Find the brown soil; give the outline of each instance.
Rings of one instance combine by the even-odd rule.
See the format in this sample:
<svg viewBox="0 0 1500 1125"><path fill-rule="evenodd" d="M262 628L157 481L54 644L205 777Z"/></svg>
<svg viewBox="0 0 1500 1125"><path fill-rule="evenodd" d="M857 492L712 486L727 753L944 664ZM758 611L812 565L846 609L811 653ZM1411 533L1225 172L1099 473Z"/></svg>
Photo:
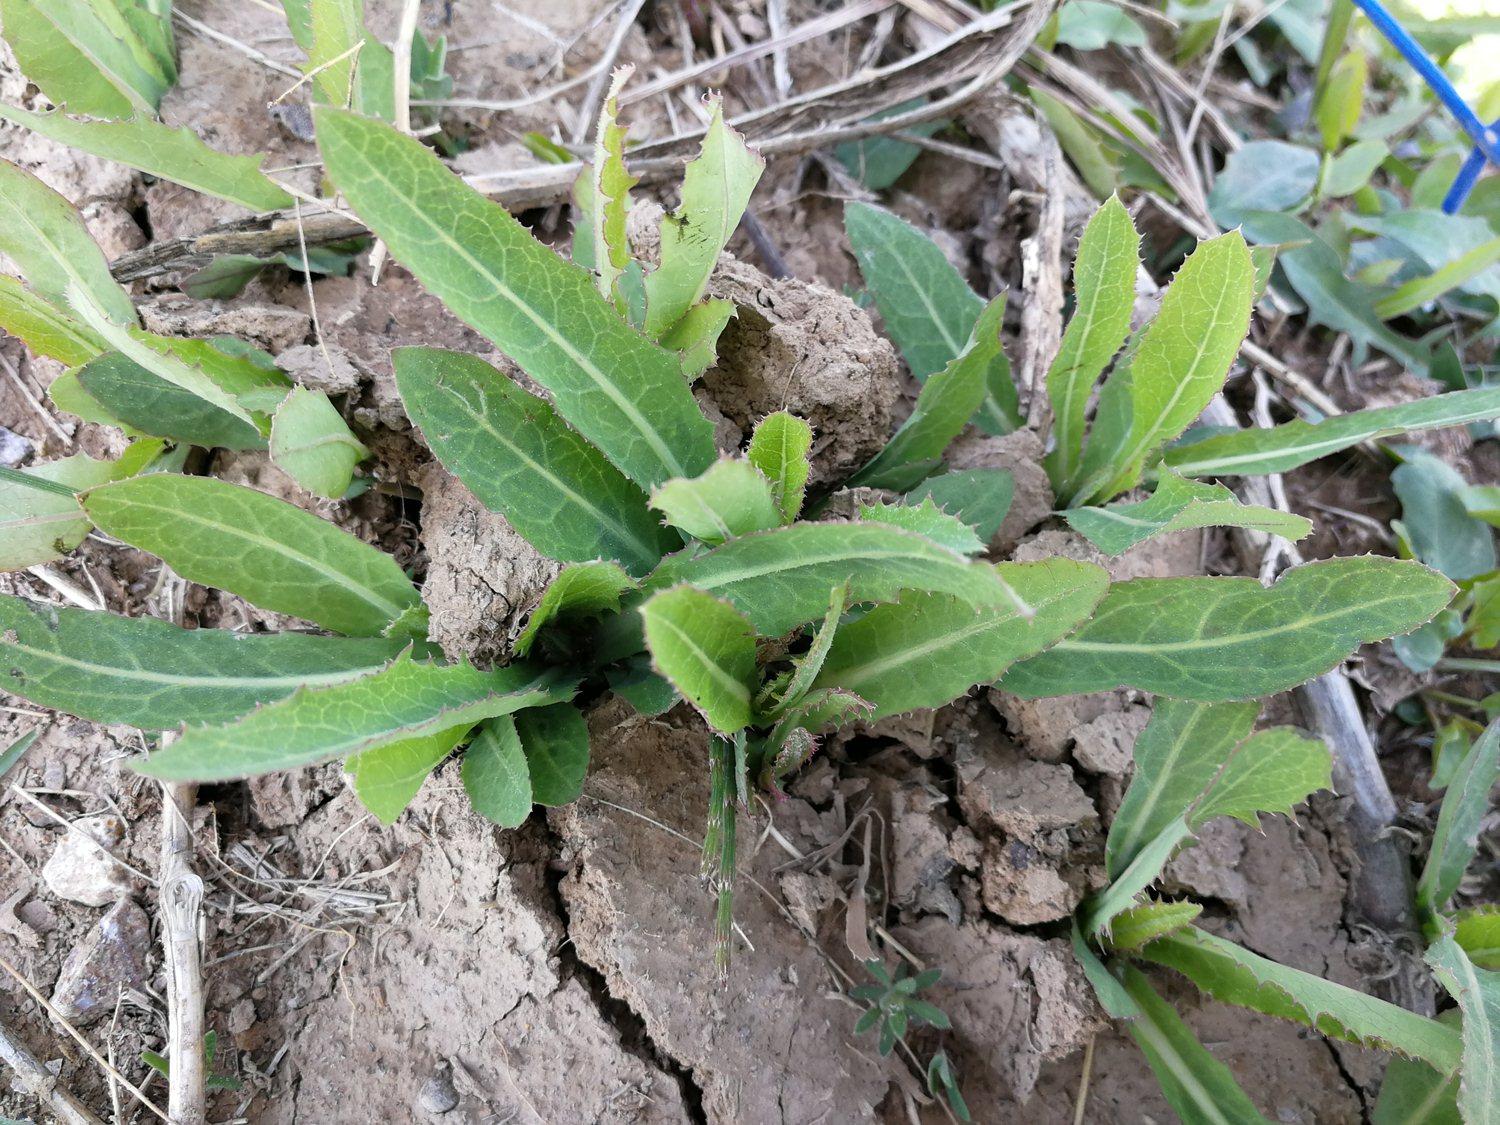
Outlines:
<svg viewBox="0 0 1500 1125"><path fill-rule="evenodd" d="M945 969L931 997L954 1021L951 1032L914 1034L914 1047L950 1051L977 1121L1071 1122L1090 1043L1088 1121L1132 1123L1172 1118L1136 1048L1103 1018L1068 949L1066 914L1102 880L1103 834L1123 791L1146 703L1132 692L1029 703L987 690L954 705L832 738L789 792L743 822L732 984L714 987L710 904L697 879L706 800L706 729L683 708L649 721L614 702L591 712L595 755L582 800L503 833L470 811L450 762L389 830L365 815L335 766L202 791L194 860L207 881L205 980L220 1069L244 1085L212 1096L213 1122L941 1122L901 1059L881 1059L846 993L872 952ZM335 392L375 453L378 487L350 504L306 497L260 457L220 457L219 474L287 497L392 550L426 582L435 639L451 657L495 658L554 569L431 460L402 415L388 361L392 346L420 342L501 358L390 262L374 288L365 261L351 278L320 278L311 288L328 355L315 344L307 289L273 273L230 302L190 302L163 283L144 311L158 331L239 334L277 354L298 380ZM64 976L115 985L83 1033L155 1099L165 1096L139 1052L163 1047L163 984L154 888L162 820L158 790L126 767L145 747L138 733L49 715L9 697L0 713L0 746L35 728L42 734L0 793L0 955L49 997ZM814 423L817 482L848 472L879 448L912 392L891 346L838 286L855 280L833 202L776 165L764 218L799 278L773 281L742 259L727 259L712 285L739 308L702 388L729 449L765 414L785 406ZM1345 921L1349 855L1331 798L1293 820L1216 827L1170 867L1168 885L1207 902L1207 924L1265 955L1370 989L1397 956ZM1358 1122L1379 1082L1382 1058L1206 1001L1163 972L1156 979L1269 1116L1284 1122ZM20 134L0 130L0 148L78 202L110 254L207 226L234 210ZM1033 218L1008 192L1034 183L926 154L892 196L903 215L953 234L949 250L988 291L1019 277L1017 245ZM291 83L224 46L181 34L183 83L164 110L230 151L267 151L272 167L306 162L314 152L263 108ZM558 45L482 3L424 5L427 31L447 33L458 92L510 98L543 82ZM1018 557L1099 556L1055 524L1035 437L965 438L953 464L1011 468L1018 495L993 551ZM55 569L121 612L161 611L157 566L137 553L94 542ZM65 1084L104 1113L112 1093L100 1069L7 978L0 1007ZM0 424L30 440L39 458L119 447L117 435L63 417L64 442L9 384L0 381ZM558 98L503 119L466 115L472 168L518 159L514 135L570 123ZM1184 532L1107 562L1116 577L1200 573L1224 546ZM281 60L296 57L276 18L257 5L204 0L192 13ZM45 876L76 820L101 814L118 818L110 853L139 875L84 847L74 882ZM227 597L188 587L173 608L187 623L260 630L280 623ZM602 2L521 6L564 36L587 31ZM1316 553L1352 553L1359 525L1320 518ZM58 369L0 340L27 388L40 392ZM623 58L673 64L639 27L627 37ZM51 589L27 572L0 576L0 589L56 600ZM35 1114L35 1101L0 1088L0 1116ZM810 77L829 61L809 48L793 60ZM12 71L0 66L0 95L25 100ZM109 938L127 957L89 958ZM1345 488L1375 489L1355 464ZM399 4L373 5L389 23Z"/></svg>

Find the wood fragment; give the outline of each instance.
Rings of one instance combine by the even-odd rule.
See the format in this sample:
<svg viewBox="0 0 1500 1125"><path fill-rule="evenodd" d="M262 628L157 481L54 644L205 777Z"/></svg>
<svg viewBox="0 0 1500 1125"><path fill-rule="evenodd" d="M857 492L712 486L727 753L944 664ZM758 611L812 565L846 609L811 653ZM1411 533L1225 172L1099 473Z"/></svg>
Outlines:
<svg viewBox="0 0 1500 1125"><path fill-rule="evenodd" d="M196 799L196 786L189 783L163 783L162 856L158 904L162 920L162 942L167 982L169 1115L177 1125L202 1125L206 1120L206 1097L205 1022L201 966L200 928L204 883L192 866L194 844L190 818Z"/></svg>
<svg viewBox="0 0 1500 1125"><path fill-rule="evenodd" d="M8 1066L17 1079L21 1092L35 1098L65 1125L103 1125L102 1120L90 1111L86 1104L62 1084L46 1066L34 1056L15 1032L0 1018L0 1061Z"/></svg>
<svg viewBox="0 0 1500 1125"><path fill-rule="evenodd" d="M795 155L849 141L894 133L959 112L998 83L1027 49L1054 8L1057 0L1041 0L984 16L956 34L901 61L734 118L730 121L763 156ZM116 259L111 268L116 280L131 281L202 266L221 254L250 254L267 257L298 246L298 227L289 211L278 211L220 224L196 236L159 242ZM469 182L512 211L553 204L566 198L583 165L577 162L469 178ZM645 183L680 176L683 161L699 146L705 130L698 128L633 147L630 170ZM307 244L320 245L369 233L358 221L326 211L303 215ZM911 109L876 119L883 111L924 96L931 99Z"/></svg>
<svg viewBox="0 0 1500 1125"><path fill-rule="evenodd" d="M1045 376L1060 347L1062 333L1063 289L1064 189L1061 175L1062 155L1055 137L1049 130L1044 133L1044 191L1035 235L1021 243L1025 303L1022 312L1018 382L1028 393L1027 426L1039 433L1047 433L1051 424L1050 402L1045 389Z"/></svg>

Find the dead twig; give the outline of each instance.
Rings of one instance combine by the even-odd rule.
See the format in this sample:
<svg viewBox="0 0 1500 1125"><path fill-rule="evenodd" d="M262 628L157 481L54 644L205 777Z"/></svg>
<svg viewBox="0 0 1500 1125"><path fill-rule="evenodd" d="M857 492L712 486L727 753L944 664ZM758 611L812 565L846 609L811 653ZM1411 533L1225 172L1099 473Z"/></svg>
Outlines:
<svg viewBox="0 0 1500 1125"><path fill-rule="evenodd" d="M1054 8L1056 0L1031 0L983 17L956 34L897 63L737 117L731 121L764 156L796 155L848 141L900 132L927 121L955 114L997 84L1031 43ZM118 281L136 280L205 264L216 254L245 253L266 256L298 246L299 233L290 213L281 211L223 224L190 238L160 242L117 259L111 269ZM550 205L565 198L582 167L581 163L544 166L468 178L508 209ZM682 161L701 141L704 130L697 128L633 148L630 170L645 182L680 174ZM306 243L319 245L368 233L360 222L324 211L304 216ZM950 92L901 113L878 117L893 107L950 88Z"/></svg>
<svg viewBox="0 0 1500 1125"><path fill-rule="evenodd" d="M0 1062L6 1063L17 1078L21 1092L35 1098L64 1125L104 1125L101 1119L92 1113L82 1100L61 1084L56 1076L30 1052L13 1030L0 1019Z"/></svg>
<svg viewBox="0 0 1500 1125"><path fill-rule="evenodd" d="M8 959L0 955L0 968L17 981L28 995L45 1009L51 1018L71 1036L106 1074L117 1081L154 1115L169 1125L174 1125L171 1118L146 1097L139 1087L129 1082L82 1034Z"/></svg>
<svg viewBox="0 0 1500 1125"><path fill-rule="evenodd" d="M1062 335L1064 203L1065 194L1061 174L1062 155L1055 138L1049 131L1044 135L1044 192L1035 235L1021 243L1025 303L1021 322L1019 384L1028 389L1027 425L1041 434L1050 427L1050 406L1045 386L1046 372L1059 350Z"/></svg>
<svg viewBox="0 0 1500 1125"><path fill-rule="evenodd" d="M587 138L604 98L607 85L616 60L623 48L625 39L633 26L644 4L644 0L627 0L617 22L615 30L601 57L597 60L584 97L579 106L571 137L573 144L582 144Z"/></svg>
<svg viewBox="0 0 1500 1125"><path fill-rule="evenodd" d="M169 1114L178 1125L202 1125L206 1118L205 1020L201 968L200 930L204 883L192 866L194 843L190 820L196 797L196 786L189 783L163 783L162 856L158 902L162 920L162 943L167 977Z"/></svg>

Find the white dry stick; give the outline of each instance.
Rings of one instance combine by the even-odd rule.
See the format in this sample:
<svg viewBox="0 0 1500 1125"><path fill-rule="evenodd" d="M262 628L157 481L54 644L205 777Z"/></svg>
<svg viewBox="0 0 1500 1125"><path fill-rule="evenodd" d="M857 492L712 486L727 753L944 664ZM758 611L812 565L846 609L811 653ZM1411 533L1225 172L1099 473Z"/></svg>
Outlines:
<svg viewBox="0 0 1500 1125"><path fill-rule="evenodd" d="M393 50L394 60L394 126L403 133L411 133L410 108L410 77L412 41L416 31L420 0L405 0Z"/></svg>
<svg viewBox="0 0 1500 1125"><path fill-rule="evenodd" d="M1050 428L1050 403L1045 390L1045 375L1061 345L1063 302L1063 252L1065 195L1061 174L1062 154L1051 130L1043 131L1045 191L1035 236L1022 242L1023 286L1027 296L1022 310L1019 385L1028 390L1027 426L1042 434Z"/></svg>
<svg viewBox="0 0 1500 1125"><path fill-rule="evenodd" d="M169 1116L176 1125L202 1125L206 1121L205 1022L201 967L200 926L204 883L192 866L194 843L190 819L196 798L195 784L163 783L162 855L158 901L162 922L162 940L167 980Z"/></svg>
<svg viewBox="0 0 1500 1125"><path fill-rule="evenodd" d="M29 1050L9 1027L0 1021L0 1062L8 1066L16 1077L17 1087L20 1091L36 1099L64 1125L103 1125L102 1121L74 1094L60 1084L58 1078L40 1061Z"/></svg>

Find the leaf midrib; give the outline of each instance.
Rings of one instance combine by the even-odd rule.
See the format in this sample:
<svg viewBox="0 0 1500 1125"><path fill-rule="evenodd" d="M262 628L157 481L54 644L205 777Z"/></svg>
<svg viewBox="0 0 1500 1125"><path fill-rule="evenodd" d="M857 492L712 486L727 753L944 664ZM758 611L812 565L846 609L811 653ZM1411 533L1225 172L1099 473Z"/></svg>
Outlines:
<svg viewBox="0 0 1500 1125"><path fill-rule="evenodd" d="M1236 633L1231 636L1199 638L1191 640L1150 644L1128 644L1066 640L1059 643L1054 650L1113 654L1135 652L1149 654L1193 651L1270 639L1286 633L1299 631L1341 618L1405 600L1401 595L1394 595L1375 601L1370 601L1300 618L1295 621L1256 631Z"/></svg>
<svg viewBox="0 0 1500 1125"><path fill-rule="evenodd" d="M642 552L632 561L650 567L661 557L654 545L642 541L628 525L619 522L610 511L599 507L573 488L541 462L537 461L492 423L487 414L475 409L464 397L439 385L482 430L508 449L540 476L552 482L557 489L580 507L594 516L601 525L613 528L623 541L640 548ZM484 397L483 389L479 388L480 395Z"/></svg>
<svg viewBox="0 0 1500 1125"><path fill-rule="evenodd" d="M578 350L530 305L520 300L517 294L502 283L492 270L398 190L395 182L380 172L365 154L354 145L345 143L348 151L362 161L369 175L388 191L390 200L401 206L445 246L466 262L489 283L495 294L513 305L546 337L554 343L616 406L628 419L674 476L688 475L681 463L632 402L615 387L594 362Z"/></svg>
<svg viewBox="0 0 1500 1125"><path fill-rule="evenodd" d="M174 518L187 521L287 557L331 581L341 589L348 591L392 620L414 606L412 601L401 604L389 600L370 587L344 573L326 565L320 558L305 553L279 541L224 523L214 521L183 508L160 504L145 500L127 498L126 503L149 511L161 513L169 518L163 524Z"/></svg>
<svg viewBox="0 0 1500 1125"><path fill-rule="evenodd" d="M283 685L298 686L324 686L340 684L362 677L385 666L389 660L356 668L318 674L300 673L287 675L235 676L190 675L154 672L139 667L131 668L97 663L28 645L18 640L6 642L4 647L26 653L57 665L75 668L83 672L113 678L166 685L205 689L274 687Z"/></svg>

